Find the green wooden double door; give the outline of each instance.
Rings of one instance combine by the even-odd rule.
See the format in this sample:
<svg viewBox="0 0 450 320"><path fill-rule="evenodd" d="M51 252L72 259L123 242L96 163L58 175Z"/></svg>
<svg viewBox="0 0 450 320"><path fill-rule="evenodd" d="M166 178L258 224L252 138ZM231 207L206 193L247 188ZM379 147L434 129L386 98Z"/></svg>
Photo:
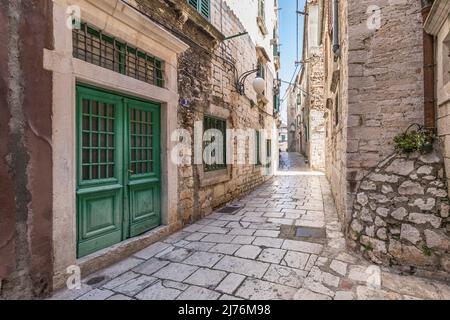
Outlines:
<svg viewBox="0 0 450 320"><path fill-rule="evenodd" d="M160 105L79 85L77 89L77 245L77 257L82 257L153 229L161 224L160 185Z"/></svg>

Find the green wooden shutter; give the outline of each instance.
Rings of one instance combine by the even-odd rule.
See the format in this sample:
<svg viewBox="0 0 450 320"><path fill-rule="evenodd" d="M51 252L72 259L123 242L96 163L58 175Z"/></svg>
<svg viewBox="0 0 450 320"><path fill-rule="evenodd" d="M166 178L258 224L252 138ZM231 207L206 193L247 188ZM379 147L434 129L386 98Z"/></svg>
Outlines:
<svg viewBox="0 0 450 320"><path fill-rule="evenodd" d="M201 0L199 11L201 14L207 18L209 18L210 14L210 0Z"/></svg>
<svg viewBox="0 0 450 320"><path fill-rule="evenodd" d="M188 0L188 3L193 7L201 14L206 18L209 18L210 14L210 0Z"/></svg>
<svg viewBox="0 0 450 320"><path fill-rule="evenodd" d="M188 0L188 3L192 6L197 10L198 8L198 2L199 4L198 0Z"/></svg>

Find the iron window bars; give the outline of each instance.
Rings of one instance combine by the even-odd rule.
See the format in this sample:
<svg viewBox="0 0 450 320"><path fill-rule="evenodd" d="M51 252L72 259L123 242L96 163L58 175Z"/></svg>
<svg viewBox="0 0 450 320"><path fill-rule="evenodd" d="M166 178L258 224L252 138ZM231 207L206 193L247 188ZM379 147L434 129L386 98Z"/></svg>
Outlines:
<svg viewBox="0 0 450 320"><path fill-rule="evenodd" d="M149 54L115 38L109 35L103 34L101 31L90 26L83 22L80 29L73 28L73 57L105 68L134 78L159 87L165 87L163 64L161 60Z"/></svg>
<svg viewBox="0 0 450 320"><path fill-rule="evenodd" d="M211 152L211 154L207 156L212 158L206 160L211 160L214 156L217 163L209 163L209 164L204 161L204 171L208 172L226 169L226 146L227 142L226 135L226 120L221 119L207 116L204 116L204 126L203 128L204 132L213 129L217 130L221 132L223 138L222 140L223 144L222 148L219 148ZM203 146L203 151L208 146L215 141L215 137L211 134L207 134Z"/></svg>

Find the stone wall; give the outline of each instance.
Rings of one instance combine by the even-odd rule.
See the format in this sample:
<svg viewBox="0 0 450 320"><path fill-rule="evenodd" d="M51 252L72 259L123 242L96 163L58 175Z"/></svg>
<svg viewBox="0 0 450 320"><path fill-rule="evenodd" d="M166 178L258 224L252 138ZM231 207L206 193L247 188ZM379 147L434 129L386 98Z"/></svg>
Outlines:
<svg viewBox="0 0 450 320"><path fill-rule="evenodd" d="M413 155L409 156L395 155L380 163L375 170L362 180L358 190L356 200L353 206L353 215L349 235L353 247L358 250L375 263L399 268L404 271L430 276L438 276L446 280L450 279L448 275L450 271L450 247L449 202L442 158L437 151L427 155Z"/></svg>
<svg viewBox="0 0 450 320"><path fill-rule="evenodd" d="M183 40L190 44L190 49L179 57L179 93L181 98L190 102L187 107L180 105L178 111L178 126L190 132L193 149L195 141L194 136L194 122L203 120L205 114L226 118L230 129L263 129L272 130L274 126L272 98L273 90L272 85L274 77L271 72L267 72L267 83L266 98L270 101L267 105L255 106L257 98L251 87L253 76L248 79L246 86L247 96L239 96L234 87L234 75L228 64L224 62L224 57L234 62L240 74L255 67L257 63L257 59L255 43L248 37L239 37L221 44L203 29L206 29L189 19L180 22L179 12L171 4L175 1L139 0L139 4L152 18L183 34ZM231 165L227 171L207 179L202 166L191 164L179 166L178 172L179 178L179 219L185 224L191 223L207 215L217 208L244 194L268 179L261 168L253 165ZM223 35L235 35L245 30L234 12L222 1L211 1L212 23ZM247 145L247 151L255 146ZM274 147L277 140L273 139Z"/></svg>
<svg viewBox="0 0 450 320"><path fill-rule="evenodd" d="M410 0L392 2L387 0L377 1L376 5L380 8L381 25L379 29L368 27L372 12L367 13L368 8L375 3L369 0L340 1L340 15L341 57L337 62L340 78L337 89L339 102L339 120L342 124L330 130L328 142L327 168L340 215L347 226L352 214L352 204L355 197L357 184L369 171L394 150L393 138L413 123L423 124L424 93L423 78L423 39L421 9L420 1ZM330 127L335 125L331 123L335 118L330 118ZM326 78L331 79L332 74L328 74Z"/></svg>
<svg viewBox="0 0 450 320"><path fill-rule="evenodd" d="M41 297L46 295L52 290L52 195L53 191L52 180L52 77L51 73L43 70L43 48L52 49L52 0L18 0L16 1L0 1L0 26L2 31L0 35L0 56L2 63L0 70L0 104L1 108L0 125L0 283L0 299L17 299Z"/></svg>
<svg viewBox="0 0 450 320"><path fill-rule="evenodd" d="M349 54L348 29L347 1L339 1L339 26L340 48L340 57L335 60L335 56L332 50L333 45L331 32L332 26L331 11L332 1L325 1L324 14L325 17L323 25L324 30L323 35L324 50L325 85L325 92L324 99L330 99L330 103L327 105L328 109L326 140L326 150L325 154L326 164L326 173L327 177L330 182L339 217L342 222L347 221L347 200L349 189L349 185L347 179L347 150L350 152L355 152L354 147L356 143L352 143L352 140L347 140L348 100L349 99L348 88L348 72L349 68L348 64ZM339 102L340 109L336 112L335 106Z"/></svg>

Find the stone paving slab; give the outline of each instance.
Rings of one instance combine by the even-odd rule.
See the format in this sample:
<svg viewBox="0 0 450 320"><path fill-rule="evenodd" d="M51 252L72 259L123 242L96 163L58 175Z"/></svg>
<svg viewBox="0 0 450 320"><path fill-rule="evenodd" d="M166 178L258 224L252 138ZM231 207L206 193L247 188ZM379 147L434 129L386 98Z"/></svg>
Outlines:
<svg viewBox="0 0 450 320"><path fill-rule="evenodd" d="M359 256L346 249L342 226L338 219L328 181L322 174L310 171L301 166L302 160L298 155L289 154L290 169L285 170L247 196L234 202L243 208L234 215L215 213L152 245L117 264L95 273L84 280L80 290L64 290L55 294L51 299L110 300L138 299L143 300L224 300L255 299L268 300L272 299L299 300L366 300L391 299L400 300L423 299L450 299L450 284L431 280L397 274L370 264ZM326 229L326 237L318 239L282 238L281 231L283 225L316 227ZM104 276L105 280L96 285L90 286L85 282L99 276Z"/></svg>

